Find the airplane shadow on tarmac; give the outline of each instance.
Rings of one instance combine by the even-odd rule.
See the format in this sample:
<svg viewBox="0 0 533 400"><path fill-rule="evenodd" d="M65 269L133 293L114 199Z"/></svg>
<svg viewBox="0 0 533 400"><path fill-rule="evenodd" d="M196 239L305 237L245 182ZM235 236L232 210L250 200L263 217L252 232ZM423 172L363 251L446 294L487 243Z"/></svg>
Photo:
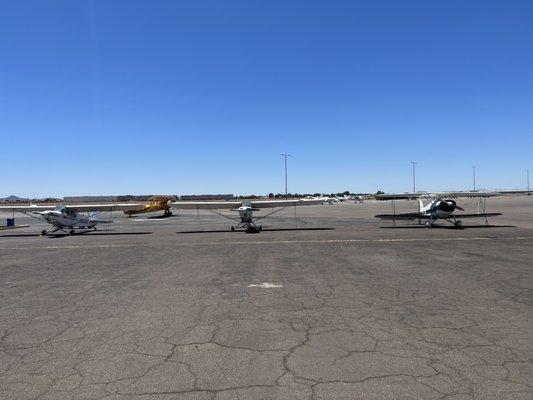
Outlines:
<svg viewBox="0 0 533 400"><path fill-rule="evenodd" d="M154 216L149 216L145 218L148 219L161 219L176 218L180 216L176 215L172 215L168 216L162 215L156 215ZM133 218L135 218L134 216Z"/></svg>
<svg viewBox="0 0 533 400"><path fill-rule="evenodd" d="M390 226L381 226L380 229L443 229L460 230L464 230L486 228L514 228L517 226L507 225L469 225L458 227L450 225L451 226L441 225L434 225L430 228L426 228L424 224L416 225L412 225Z"/></svg>
<svg viewBox="0 0 533 400"><path fill-rule="evenodd" d="M134 235L146 235L154 233L152 232L102 232L100 231L98 232L77 233L77 234L73 236L113 236ZM10 237L41 237L41 235L36 233L29 233L25 234L18 234L0 235L0 239ZM53 239L56 238L61 238L71 236L68 234L54 234L52 233L44 237L49 238Z"/></svg>
<svg viewBox="0 0 533 400"><path fill-rule="evenodd" d="M335 230L335 228L323 227L316 227L314 228L262 228L262 232L291 231L316 231ZM209 233L252 233L250 234L257 233L261 232L246 232L243 230L239 230L232 232L226 228L221 230L204 230L184 231L176 232L176 234L186 234Z"/></svg>

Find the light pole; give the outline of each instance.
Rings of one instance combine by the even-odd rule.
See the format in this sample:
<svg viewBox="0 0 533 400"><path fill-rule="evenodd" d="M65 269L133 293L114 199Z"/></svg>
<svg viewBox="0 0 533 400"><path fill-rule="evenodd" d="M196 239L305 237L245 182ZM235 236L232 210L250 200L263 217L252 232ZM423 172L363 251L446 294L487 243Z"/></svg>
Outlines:
<svg viewBox="0 0 533 400"><path fill-rule="evenodd" d="M476 166L472 166L473 174L473 191L476 191Z"/></svg>
<svg viewBox="0 0 533 400"><path fill-rule="evenodd" d="M417 162L413 161L411 161L412 167L412 172L413 190L413 194L416 194L416 166Z"/></svg>
<svg viewBox="0 0 533 400"><path fill-rule="evenodd" d="M287 157L290 157L291 155L286 153L282 153L281 156L284 157L284 163L285 181L285 198L287 198L288 193L287 174Z"/></svg>
<svg viewBox="0 0 533 400"><path fill-rule="evenodd" d="M529 169L526 170L527 180L527 193L529 196L530 192L530 186L529 173Z"/></svg>

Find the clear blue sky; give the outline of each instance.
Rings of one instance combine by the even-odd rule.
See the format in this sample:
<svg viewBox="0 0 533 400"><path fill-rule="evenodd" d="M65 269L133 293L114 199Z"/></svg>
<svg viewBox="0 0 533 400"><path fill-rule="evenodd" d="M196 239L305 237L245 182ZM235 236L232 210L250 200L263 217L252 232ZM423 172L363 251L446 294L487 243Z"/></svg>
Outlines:
<svg viewBox="0 0 533 400"><path fill-rule="evenodd" d="M533 168L533 1L251 1L78 1L4 1L0 18L0 101L1 171L0 196L15 194L23 196L146 193L263 193L284 191L281 152L289 152L289 192L407 190L411 188L411 160L418 161L417 187L422 190L471 188L471 165L477 165L479 188L525 187L525 168Z"/></svg>

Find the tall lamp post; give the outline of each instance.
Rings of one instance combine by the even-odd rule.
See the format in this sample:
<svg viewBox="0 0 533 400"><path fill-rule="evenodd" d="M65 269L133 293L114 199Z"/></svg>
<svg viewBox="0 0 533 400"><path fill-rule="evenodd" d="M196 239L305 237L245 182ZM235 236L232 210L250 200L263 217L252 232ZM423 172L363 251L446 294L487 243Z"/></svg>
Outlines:
<svg viewBox="0 0 533 400"><path fill-rule="evenodd" d="M416 194L416 166L417 162L413 161L411 161L412 167L412 174L413 190L413 194Z"/></svg>
<svg viewBox="0 0 533 400"><path fill-rule="evenodd" d="M286 153L282 153L281 156L284 157L284 165L285 183L285 198L287 198L288 192L287 173L287 158L291 156L291 155Z"/></svg>
<svg viewBox="0 0 533 400"><path fill-rule="evenodd" d="M476 189L476 166L474 166L472 167L473 173L473 191L477 190Z"/></svg>

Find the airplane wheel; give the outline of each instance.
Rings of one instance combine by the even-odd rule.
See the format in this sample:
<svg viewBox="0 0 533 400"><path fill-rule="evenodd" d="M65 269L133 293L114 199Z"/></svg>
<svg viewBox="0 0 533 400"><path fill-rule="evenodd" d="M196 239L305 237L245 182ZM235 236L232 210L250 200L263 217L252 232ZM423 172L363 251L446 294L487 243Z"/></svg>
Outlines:
<svg viewBox="0 0 533 400"><path fill-rule="evenodd" d="M95 225L93 228L94 231L97 231L97 227Z"/></svg>
<svg viewBox="0 0 533 400"><path fill-rule="evenodd" d="M457 221L453 224L457 227L461 227L462 225L462 221Z"/></svg>
<svg viewBox="0 0 533 400"><path fill-rule="evenodd" d="M233 226L231 226L230 230L231 228L231 232L234 232L235 231L235 227Z"/></svg>
<svg viewBox="0 0 533 400"><path fill-rule="evenodd" d="M259 231L262 231L263 228L262 225L259 225L258 227Z"/></svg>
<svg viewBox="0 0 533 400"><path fill-rule="evenodd" d="M44 230L41 232L41 236L44 236L42 237L47 236L47 232L48 231Z"/></svg>
<svg viewBox="0 0 533 400"><path fill-rule="evenodd" d="M428 228L430 228L431 227L431 223L428 221L425 222L425 227Z"/></svg>
<svg viewBox="0 0 533 400"><path fill-rule="evenodd" d="M70 236L74 236L75 234L75 229L74 231L73 229L69 231Z"/></svg>

